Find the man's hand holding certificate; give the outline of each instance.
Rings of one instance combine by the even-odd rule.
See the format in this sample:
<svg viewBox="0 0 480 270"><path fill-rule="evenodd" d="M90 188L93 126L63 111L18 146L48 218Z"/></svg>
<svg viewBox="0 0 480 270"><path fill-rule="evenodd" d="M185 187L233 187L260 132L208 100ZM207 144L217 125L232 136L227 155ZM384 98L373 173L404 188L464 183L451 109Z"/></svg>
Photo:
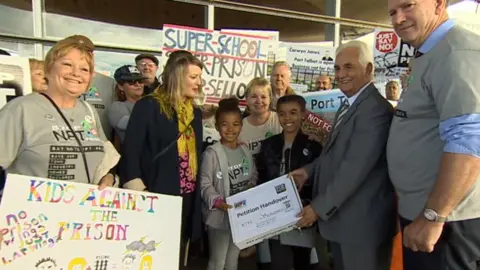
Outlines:
<svg viewBox="0 0 480 270"><path fill-rule="evenodd" d="M234 206L228 210L233 240L236 245L242 249L253 245L279 234L293 229L298 220L297 215L302 212L302 205L294 182L286 175L283 176L243 192L234 195L226 199L227 204Z"/></svg>

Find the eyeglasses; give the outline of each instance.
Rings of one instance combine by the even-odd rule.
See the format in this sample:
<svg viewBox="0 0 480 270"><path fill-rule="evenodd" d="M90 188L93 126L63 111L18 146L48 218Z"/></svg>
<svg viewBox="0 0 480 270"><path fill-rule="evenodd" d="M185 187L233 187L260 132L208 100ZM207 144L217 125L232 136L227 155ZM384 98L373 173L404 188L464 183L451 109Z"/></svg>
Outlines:
<svg viewBox="0 0 480 270"><path fill-rule="evenodd" d="M140 66L144 68L148 66L148 67L152 68L156 67L156 64L151 62L140 62L139 65Z"/></svg>
<svg viewBox="0 0 480 270"><path fill-rule="evenodd" d="M138 83L139 84L143 84L143 80L126 80L122 82L125 83L126 83L130 85L134 85Z"/></svg>

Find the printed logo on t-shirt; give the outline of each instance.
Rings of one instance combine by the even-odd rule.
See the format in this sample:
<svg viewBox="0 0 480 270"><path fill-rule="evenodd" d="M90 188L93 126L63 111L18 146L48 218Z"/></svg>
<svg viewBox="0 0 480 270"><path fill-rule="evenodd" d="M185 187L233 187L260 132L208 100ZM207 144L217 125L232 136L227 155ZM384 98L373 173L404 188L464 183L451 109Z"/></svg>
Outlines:
<svg viewBox="0 0 480 270"><path fill-rule="evenodd" d="M91 87L90 87L84 95L85 95L85 101L102 101L100 94L97 88L93 86Z"/></svg>
<svg viewBox="0 0 480 270"><path fill-rule="evenodd" d="M82 123L81 121L81 125L85 134L87 138L94 138L98 137L98 133L96 129L94 128L93 124L94 122L91 116L86 116L84 121L83 119Z"/></svg>
<svg viewBox="0 0 480 270"><path fill-rule="evenodd" d="M258 140L254 140L248 141L248 147L252 154L254 155L259 153L261 146L261 141L264 139L260 139Z"/></svg>
<svg viewBox="0 0 480 270"><path fill-rule="evenodd" d="M75 134L79 140L84 141L98 141L100 140L98 132L94 125L94 122L91 116L87 115L84 120L80 122L80 126L76 125L73 125L74 133L66 126L64 125L61 126L55 125L52 126L52 133L56 141L76 141Z"/></svg>
<svg viewBox="0 0 480 270"><path fill-rule="evenodd" d="M243 157L242 162L239 164L234 165L229 167L228 169L229 173L229 180L231 184L231 188L230 193L232 195L238 193L247 189L249 184L249 174L250 164L249 160L245 157Z"/></svg>
<svg viewBox="0 0 480 270"><path fill-rule="evenodd" d="M242 176L248 176L250 165L248 159L245 157L244 157L241 164L238 164L231 166L228 168L229 172L229 180L233 183L237 182L239 177Z"/></svg>

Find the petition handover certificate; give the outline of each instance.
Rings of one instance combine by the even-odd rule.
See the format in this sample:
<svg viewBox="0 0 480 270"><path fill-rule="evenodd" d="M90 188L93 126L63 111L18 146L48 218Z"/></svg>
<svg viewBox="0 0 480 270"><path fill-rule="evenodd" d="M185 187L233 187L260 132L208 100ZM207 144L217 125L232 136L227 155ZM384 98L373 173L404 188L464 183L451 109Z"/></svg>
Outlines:
<svg viewBox="0 0 480 270"><path fill-rule="evenodd" d="M296 187L292 180L285 175L248 190L234 195L226 199L227 203L234 207L228 211L233 241L240 249L243 249L256 244L264 240L293 229L298 219L296 215L302 211L302 205Z"/></svg>

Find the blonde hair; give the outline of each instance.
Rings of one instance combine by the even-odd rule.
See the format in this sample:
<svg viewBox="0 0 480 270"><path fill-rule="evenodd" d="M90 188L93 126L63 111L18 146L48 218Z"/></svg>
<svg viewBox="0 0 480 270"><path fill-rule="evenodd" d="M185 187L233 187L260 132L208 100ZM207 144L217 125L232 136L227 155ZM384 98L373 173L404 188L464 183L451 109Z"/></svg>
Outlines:
<svg viewBox="0 0 480 270"><path fill-rule="evenodd" d="M162 78L163 76L164 81L162 86L157 88L155 91L160 91L164 92L167 97L167 102L173 106L181 99L182 94L182 90L185 84L185 76L187 69L189 65L194 65L198 67L203 70L203 65L201 61L196 57L192 55L184 55L176 59L176 61L166 66ZM201 89L198 90L201 91Z"/></svg>
<svg viewBox="0 0 480 270"><path fill-rule="evenodd" d="M39 60L31 58L29 60L30 71L32 72L34 70L40 70L44 71L44 68L45 64L43 60Z"/></svg>
<svg viewBox="0 0 480 270"><path fill-rule="evenodd" d="M258 77L254 78L248 83L245 94L245 98L247 98L251 93L255 87L263 87L268 93L271 100L272 98L272 90L270 82L265 78L261 77Z"/></svg>
<svg viewBox="0 0 480 270"><path fill-rule="evenodd" d="M55 62L69 53L72 49L76 49L80 51L83 56L85 56L86 60L89 66L90 72L92 75L94 71L94 62L92 50L87 46L83 43L79 42L66 42L63 40L56 43L47 53L45 59L45 71L46 75L52 68Z"/></svg>

